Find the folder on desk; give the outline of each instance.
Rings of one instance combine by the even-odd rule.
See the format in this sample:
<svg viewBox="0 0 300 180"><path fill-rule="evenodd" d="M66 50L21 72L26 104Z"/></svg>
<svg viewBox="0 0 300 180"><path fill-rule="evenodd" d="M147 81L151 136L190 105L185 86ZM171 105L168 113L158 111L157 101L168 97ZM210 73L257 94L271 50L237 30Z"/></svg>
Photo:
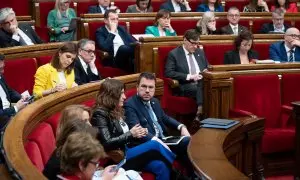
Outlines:
<svg viewBox="0 0 300 180"><path fill-rule="evenodd" d="M211 118L207 118L200 122L202 123L201 127L211 128L226 129L227 129L239 123L239 121L226 119Z"/></svg>

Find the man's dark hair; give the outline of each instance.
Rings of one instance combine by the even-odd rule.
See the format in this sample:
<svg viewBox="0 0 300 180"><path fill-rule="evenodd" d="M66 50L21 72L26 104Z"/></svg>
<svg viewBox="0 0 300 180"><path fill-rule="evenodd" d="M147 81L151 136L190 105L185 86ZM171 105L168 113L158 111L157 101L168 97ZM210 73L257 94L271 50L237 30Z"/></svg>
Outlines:
<svg viewBox="0 0 300 180"><path fill-rule="evenodd" d="M191 40L198 41L200 37L200 35L198 31L194 29L190 29L186 31L184 35L184 38L188 40Z"/></svg>
<svg viewBox="0 0 300 180"><path fill-rule="evenodd" d="M156 84L156 77L155 73L146 72L142 72L139 77L137 83L139 85L141 81L142 77L143 78L150 80L154 80Z"/></svg>
<svg viewBox="0 0 300 180"><path fill-rule="evenodd" d="M118 14L117 13L115 9L108 9L110 10L106 10L104 14L104 18L107 19L108 19L110 13Z"/></svg>
<svg viewBox="0 0 300 180"><path fill-rule="evenodd" d="M0 54L0 61L3 61L5 58L6 57L2 54Z"/></svg>

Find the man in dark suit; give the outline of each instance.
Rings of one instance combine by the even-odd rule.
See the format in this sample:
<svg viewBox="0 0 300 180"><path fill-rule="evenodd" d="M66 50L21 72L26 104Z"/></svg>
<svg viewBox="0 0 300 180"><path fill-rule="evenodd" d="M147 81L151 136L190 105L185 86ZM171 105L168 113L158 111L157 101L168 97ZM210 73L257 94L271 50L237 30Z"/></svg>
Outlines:
<svg viewBox="0 0 300 180"><path fill-rule="evenodd" d="M298 29L296 28L288 28L286 32L284 37L284 41L277 42L270 45L269 51L270 59L280 62L300 62L300 33Z"/></svg>
<svg viewBox="0 0 300 180"><path fill-rule="evenodd" d="M74 68L75 74L75 82L79 85L80 85L91 82L92 81L96 81L101 79L101 77L95 65L95 58L96 60L95 51L95 42L91 40L87 39L81 39L78 43L78 55L75 60Z"/></svg>
<svg viewBox="0 0 300 180"><path fill-rule="evenodd" d="M0 47L4 48L5 47L21 46L28 45L39 44L43 43L31 26L27 24L18 24L15 13L12 8L4 8L0 9Z"/></svg>
<svg viewBox="0 0 300 180"><path fill-rule="evenodd" d="M88 9L88 13L99 13L103 14L107 11L105 10L112 9L117 9L117 7L115 6L110 6L111 0L98 0L98 5L89 6Z"/></svg>
<svg viewBox="0 0 300 180"><path fill-rule="evenodd" d="M189 5L188 1L184 0L168 0L167 2L163 3L160 7L160 9L165 9L171 12L187 12L191 11L191 9Z"/></svg>
<svg viewBox="0 0 300 180"><path fill-rule="evenodd" d="M117 67L125 70L129 72L133 72L134 66L134 51L135 41L131 35L126 31L124 27L118 25L118 15L115 10L107 10L104 15L104 21L105 25L97 29L96 34L96 43L99 48L104 51L108 52L111 60L110 64Z"/></svg>
<svg viewBox="0 0 300 180"><path fill-rule="evenodd" d="M260 28L260 33L264 34L273 33L285 33L288 28L290 28L290 26L286 24L284 24L284 11L282 9L278 8L272 12L272 23L267 23L263 24L261 30Z"/></svg>
<svg viewBox="0 0 300 180"><path fill-rule="evenodd" d="M164 113L163 109L161 108L160 103L157 99L153 97L155 93L155 88L156 78L153 73L144 72L139 76L137 84L137 94L127 100L124 105L125 111L126 122L130 128L131 128L137 124L139 124L144 128L148 128L148 134L138 142L141 143L151 140L155 140L157 141L167 148L172 150L177 156L181 160L188 166L188 170L192 172L189 173L193 173L193 167L188 157L187 152L187 147L189 143L190 139L190 134L184 124L181 124L177 121ZM175 145L167 145L161 140L166 136L168 136L167 127L170 128L175 129L180 131L181 136L186 136L181 140L179 144Z"/></svg>
<svg viewBox="0 0 300 180"><path fill-rule="evenodd" d="M0 54L0 117L2 117L4 119L9 120L10 117L14 115L19 111L24 108L27 104L27 102L25 101L26 97L22 98L20 94L14 90L9 87L6 82L3 76L5 64L4 61L4 56ZM5 122L0 122L0 129L4 127L6 125L7 121ZM11 103L16 103L13 107Z"/></svg>
<svg viewBox="0 0 300 180"><path fill-rule="evenodd" d="M199 35L196 30L192 29L186 31L184 35L183 45L178 47L174 49L169 53L167 61L165 67L165 76L179 81L179 87L180 95L183 96L190 97L196 99L197 105L198 105L197 118L202 118L203 110L202 111L203 99L203 86L202 77L201 73L207 70L208 64L204 51L198 48L199 44Z"/></svg>
<svg viewBox="0 0 300 180"><path fill-rule="evenodd" d="M239 9L235 7L232 7L228 10L227 15L227 19L229 22L229 24L221 28L221 34L230 34L237 35L242 31L248 30L247 29L245 26L239 25L240 15Z"/></svg>

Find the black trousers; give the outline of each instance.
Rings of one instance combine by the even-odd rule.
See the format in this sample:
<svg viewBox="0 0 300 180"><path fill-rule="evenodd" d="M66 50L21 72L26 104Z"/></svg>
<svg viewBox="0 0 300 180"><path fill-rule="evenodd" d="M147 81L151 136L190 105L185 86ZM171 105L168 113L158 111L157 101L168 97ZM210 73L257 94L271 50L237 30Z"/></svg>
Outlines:
<svg viewBox="0 0 300 180"><path fill-rule="evenodd" d="M180 84L179 90L180 88L180 96L190 97L197 100L196 101L196 102L198 106L203 105L203 81L201 80L197 82L193 82L184 84Z"/></svg>
<svg viewBox="0 0 300 180"><path fill-rule="evenodd" d="M134 47L132 46L127 45L124 45L120 46L117 52L115 57L114 58L114 62L115 66L128 72L134 72Z"/></svg>

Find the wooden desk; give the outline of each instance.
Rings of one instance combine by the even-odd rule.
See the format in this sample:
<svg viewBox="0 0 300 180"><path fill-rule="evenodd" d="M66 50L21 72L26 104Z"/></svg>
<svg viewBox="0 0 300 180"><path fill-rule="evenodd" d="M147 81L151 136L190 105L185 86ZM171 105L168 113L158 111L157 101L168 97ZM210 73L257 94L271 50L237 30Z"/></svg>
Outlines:
<svg viewBox="0 0 300 180"><path fill-rule="evenodd" d="M264 130L264 118L245 118L240 120L241 123L227 130L203 128L198 131L192 138L188 148L188 154L197 172L204 179L225 180L257 179L261 179L263 176L263 169L261 165L260 155L260 151L259 149L261 140Z"/></svg>

